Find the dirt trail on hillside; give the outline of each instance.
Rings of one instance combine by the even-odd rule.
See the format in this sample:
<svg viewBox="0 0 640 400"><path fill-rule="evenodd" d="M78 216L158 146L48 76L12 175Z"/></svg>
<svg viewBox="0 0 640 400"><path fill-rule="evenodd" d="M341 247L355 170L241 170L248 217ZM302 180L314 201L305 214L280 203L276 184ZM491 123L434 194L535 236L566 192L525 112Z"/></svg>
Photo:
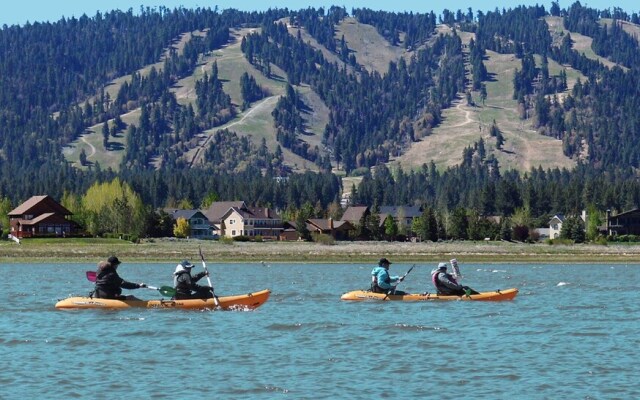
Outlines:
<svg viewBox="0 0 640 400"><path fill-rule="evenodd" d="M280 94L275 96L271 96L264 99L257 104L246 112L241 118L228 124L213 128L202 133L207 137L199 143L196 151L191 160L189 164L191 168L192 167L197 164L201 156L202 151L207 147L213 135L213 132L220 130L227 129L244 122L246 118L255 112L264 108L268 106L277 101L280 97Z"/></svg>
<svg viewBox="0 0 640 400"><path fill-rule="evenodd" d="M96 148L90 143L86 140L85 135L82 135L81 137L81 141L87 145L90 149L91 150L90 154L87 155L87 158L89 158L95 155L96 153Z"/></svg>

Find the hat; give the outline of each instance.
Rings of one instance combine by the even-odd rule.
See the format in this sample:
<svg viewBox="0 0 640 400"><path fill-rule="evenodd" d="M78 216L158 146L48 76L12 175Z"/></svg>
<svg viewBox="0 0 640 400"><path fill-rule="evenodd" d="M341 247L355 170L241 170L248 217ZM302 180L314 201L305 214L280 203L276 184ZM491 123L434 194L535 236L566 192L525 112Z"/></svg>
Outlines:
<svg viewBox="0 0 640 400"><path fill-rule="evenodd" d="M185 259L186 260L181 261L180 264L181 265L185 268L192 268L195 266L189 262L189 261Z"/></svg>
<svg viewBox="0 0 640 400"><path fill-rule="evenodd" d="M379 265L381 266L386 264L388 265L392 264L389 260L385 258L381 258L379 261Z"/></svg>
<svg viewBox="0 0 640 400"><path fill-rule="evenodd" d="M118 266L116 265L122 264L116 256L110 256L107 261L113 266Z"/></svg>
<svg viewBox="0 0 640 400"><path fill-rule="evenodd" d="M446 271L447 267L447 264L443 262L442 262L438 264L438 269L445 269Z"/></svg>

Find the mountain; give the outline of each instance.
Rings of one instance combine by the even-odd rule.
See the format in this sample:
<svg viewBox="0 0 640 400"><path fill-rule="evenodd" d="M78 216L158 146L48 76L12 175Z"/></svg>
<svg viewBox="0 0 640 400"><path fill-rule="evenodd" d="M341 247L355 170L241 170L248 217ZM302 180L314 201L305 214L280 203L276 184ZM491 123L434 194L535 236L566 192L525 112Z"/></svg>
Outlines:
<svg viewBox="0 0 640 400"><path fill-rule="evenodd" d="M145 9L139 14L117 11L57 21L5 27L0 32L0 192L19 199L38 191L62 194L63 190L81 193L93 182L109 176L161 175L168 177L195 170L197 174L242 174L287 176L308 171L349 176L368 174L372 167L384 165L394 170L417 171L432 162L440 171L465 165L473 159L490 168L527 172L537 168L574 170L580 164L597 171L638 169L640 160L640 118L637 114L640 87L638 34L640 29L638 14L629 15L621 10L595 10L576 3L563 10L555 1L547 12L543 5L488 12L396 13L339 7L259 12L201 9ZM144 194L155 206L165 203L169 195ZM190 188L190 196L197 202L203 195Z"/></svg>

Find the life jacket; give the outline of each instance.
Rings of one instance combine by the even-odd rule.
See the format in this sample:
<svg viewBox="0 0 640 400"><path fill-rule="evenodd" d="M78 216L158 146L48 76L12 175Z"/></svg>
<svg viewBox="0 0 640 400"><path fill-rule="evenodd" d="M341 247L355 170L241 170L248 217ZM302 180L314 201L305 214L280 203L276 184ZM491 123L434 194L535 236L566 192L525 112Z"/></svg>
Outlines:
<svg viewBox="0 0 640 400"><path fill-rule="evenodd" d="M189 270L179 265L174 273L174 287L177 292L185 294L191 294L192 289L193 285L192 278Z"/></svg>
<svg viewBox="0 0 640 400"><path fill-rule="evenodd" d="M115 269L113 267L109 268L106 268L99 271L96 277L94 293L96 297L103 298L114 298L118 296L122 293L121 287L122 279L118 275Z"/></svg>
<svg viewBox="0 0 640 400"><path fill-rule="evenodd" d="M442 272L439 270L434 270L436 271L432 273L432 281L438 293L442 292L441 291L442 286L438 278L439 274L442 273L446 274L446 272ZM449 280L456 284L457 284L457 281L452 277L450 277Z"/></svg>

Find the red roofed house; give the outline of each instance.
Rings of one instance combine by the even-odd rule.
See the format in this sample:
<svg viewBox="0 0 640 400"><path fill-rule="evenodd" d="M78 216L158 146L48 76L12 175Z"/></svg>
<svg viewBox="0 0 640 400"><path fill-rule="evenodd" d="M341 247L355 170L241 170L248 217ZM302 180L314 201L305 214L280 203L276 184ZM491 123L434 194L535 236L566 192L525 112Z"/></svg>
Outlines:
<svg viewBox="0 0 640 400"><path fill-rule="evenodd" d="M71 212L47 195L43 195L32 197L13 210L9 212L11 235L18 238L38 237L47 236L68 236L79 233L81 230L78 224L70 219Z"/></svg>

